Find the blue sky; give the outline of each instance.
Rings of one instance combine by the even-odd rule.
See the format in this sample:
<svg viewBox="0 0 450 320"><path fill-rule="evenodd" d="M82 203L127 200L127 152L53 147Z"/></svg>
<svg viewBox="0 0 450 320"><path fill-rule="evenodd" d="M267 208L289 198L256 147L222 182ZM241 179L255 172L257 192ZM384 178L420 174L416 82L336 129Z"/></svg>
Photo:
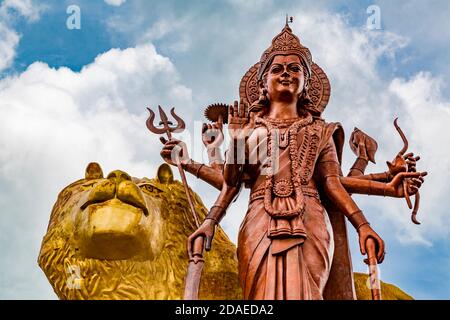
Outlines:
<svg viewBox="0 0 450 320"><path fill-rule="evenodd" d="M395 284L418 299L450 299L450 256L448 252L450 220L446 213L450 152L445 149L449 142L450 100L449 88L450 74L450 23L447 18L450 7L448 1L292 1L253 0L193 1L156 1L128 0L115 7L103 1L53 1L3 0L0 4L0 58L11 52L9 65L0 68L0 145L3 151L0 157L0 250L5 258L0 265L0 298L22 298L55 299L54 294L36 262L41 239L45 232L51 208L59 190L82 175L87 162L99 161L107 172L119 168L135 176L153 176L160 161L157 155L159 143L150 139L142 124L146 116L145 105L175 106L195 131L191 146L199 142L198 126L204 106L214 102L230 102L237 98L239 80L283 26L285 12L294 16L293 30L311 50L315 61L325 69L332 83L332 98L324 116L329 121L341 121L348 137L354 125L361 128L378 140L377 165L368 168L372 172L385 171L385 161L394 157L402 145L391 124L396 115L411 141L411 149L423 156L418 168L431 172L423 187L422 206L419 216L423 224L417 228L409 222L409 212L403 200L355 197L375 229L386 240L388 255L381 268L382 279ZM245 191L222 223L226 231L235 241L239 224L245 211ZM370 30L366 28L367 6L377 4L381 13L381 30ZM74 4L81 8L81 30L66 29L67 7ZM206 185L190 178L190 183L209 206L216 197ZM351 230L354 270L364 271L355 233ZM354 156L347 146L344 152L344 167L349 168ZM199 162L204 154L194 152L193 157Z"/></svg>

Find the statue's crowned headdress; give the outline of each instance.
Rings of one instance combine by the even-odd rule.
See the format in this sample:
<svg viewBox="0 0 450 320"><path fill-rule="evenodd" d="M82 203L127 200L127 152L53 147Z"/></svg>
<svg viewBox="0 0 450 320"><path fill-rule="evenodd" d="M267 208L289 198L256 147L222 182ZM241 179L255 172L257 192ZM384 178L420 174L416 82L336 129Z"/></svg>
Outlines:
<svg viewBox="0 0 450 320"><path fill-rule="evenodd" d="M296 55L300 57L305 63L308 70L310 76L311 74L312 56L310 50L306 47L301 44L300 40L297 36L293 34L291 29L288 24L288 20L286 20L286 25L278 35L273 38L271 46L265 50L261 57L260 61L260 65L258 73L258 79L262 79L263 74L266 69L276 55Z"/></svg>
<svg viewBox="0 0 450 320"><path fill-rule="evenodd" d="M264 51L259 62L252 66L243 77L240 84L240 98L251 104L258 100L260 95L258 83L262 78L263 74L276 55L288 55L293 54L297 55L302 59L308 70L310 77L310 84L308 90L308 94L310 98L309 104L305 106L313 115L320 116L326 107L330 97L331 88L329 80L323 70L312 60L312 56L310 50L301 43L299 38L294 35L286 20L286 24L280 33L273 38L271 46Z"/></svg>

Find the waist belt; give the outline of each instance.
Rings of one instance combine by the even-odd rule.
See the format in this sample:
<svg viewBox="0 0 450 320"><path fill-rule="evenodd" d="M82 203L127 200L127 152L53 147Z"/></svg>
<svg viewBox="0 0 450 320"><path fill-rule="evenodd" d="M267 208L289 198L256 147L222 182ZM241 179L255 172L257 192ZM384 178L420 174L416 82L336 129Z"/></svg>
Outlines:
<svg viewBox="0 0 450 320"><path fill-rule="evenodd" d="M320 200L319 194L317 190L317 189L311 187L303 186L302 189L303 194L306 196L313 197L319 200ZM263 188L259 188L254 191L251 192L250 197L250 202L252 202L255 200L262 198L264 198L265 192L265 188L261 187Z"/></svg>

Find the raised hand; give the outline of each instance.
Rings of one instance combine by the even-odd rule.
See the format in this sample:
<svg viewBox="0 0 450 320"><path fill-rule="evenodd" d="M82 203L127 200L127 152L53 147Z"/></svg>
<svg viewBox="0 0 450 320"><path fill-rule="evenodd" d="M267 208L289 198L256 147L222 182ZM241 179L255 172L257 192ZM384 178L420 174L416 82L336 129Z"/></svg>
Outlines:
<svg viewBox="0 0 450 320"><path fill-rule="evenodd" d="M377 142L371 137L358 128L355 128L350 137L350 147L353 152L359 157L364 159L369 160L375 164L375 154L378 148Z"/></svg>
<svg viewBox="0 0 450 320"><path fill-rule="evenodd" d="M223 129L223 120L221 115L219 115L219 117L218 121L212 124L209 124L203 123L202 130L202 141L206 148L208 149L212 149L219 148L221 144L222 144L224 140Z"/></svg>
<svg viewBox="0 0 450 320"><path fill-rule="evenodd" d="M239 105L236 100L233 106L230 106L229 110L228 121L228 129L231 139L238 140L245 139L250 133L248 129L249 120L249 106L247 102L245 102L241 99Z"/></svg>

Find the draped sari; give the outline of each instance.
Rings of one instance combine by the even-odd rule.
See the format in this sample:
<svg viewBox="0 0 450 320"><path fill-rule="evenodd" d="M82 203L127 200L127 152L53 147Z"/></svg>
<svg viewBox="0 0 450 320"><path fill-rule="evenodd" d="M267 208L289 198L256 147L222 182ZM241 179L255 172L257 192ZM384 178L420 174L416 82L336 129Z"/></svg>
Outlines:
<svg viewBox="0 0 450 320"><path fill-rule="evenodd" d="M268 162L264 159L260 159L255 163L247 163L244 169L244 181L251 190L249 205L246 215L240 227L238 239L238 255L240 280L245 299L289 299L316 300L324 298L324 293L330 274L335 249L333 227L328 214L321 200L320 183L326 175L341 175L338 153L332 136L338 128L338 124L326 124L320 119L315 119L313 123L302 128L298 132L296 145L298 154L305 156L298 167L299 173L303 178L300 190L297 186L293 193L280 194L276 189L272 194L271 206L282 212L296 207L298 199L295 195L299 192L303 194L304 208L297 216L287 218L270 216L265 203L265 167ZM293 143L280 142L277 157L279 167L274 177L275 185L284 186L283 182L292 180L291 148ZM254 134L264 137L252 147L248 146L247 159L258 149L266 146L269 135L268 130L263 125L256 128ZM280 190L290 189L289 185ZM315 140L311 140L311 131Z"/></svg>

